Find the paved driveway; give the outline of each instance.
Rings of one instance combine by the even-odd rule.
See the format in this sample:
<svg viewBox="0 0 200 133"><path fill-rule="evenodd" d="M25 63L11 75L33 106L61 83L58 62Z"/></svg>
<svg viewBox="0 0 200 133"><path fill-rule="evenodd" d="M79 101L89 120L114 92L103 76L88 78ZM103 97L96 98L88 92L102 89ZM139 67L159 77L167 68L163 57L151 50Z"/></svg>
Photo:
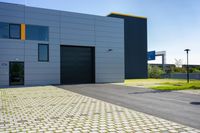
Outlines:
<svg viewBox="0 0 200 133"><path fill-rule="evenodd" d="M156 91L148 89L133 87L129 87L117 85L107 84L88 84L86 85L69 85L59 86L59 87L88 96L108 102L125 107L142 112L179 123L200 129L200 105L195 104L195 102L200 102L200 96L198 95L188 94L177 92L166 92Z"/></svg>

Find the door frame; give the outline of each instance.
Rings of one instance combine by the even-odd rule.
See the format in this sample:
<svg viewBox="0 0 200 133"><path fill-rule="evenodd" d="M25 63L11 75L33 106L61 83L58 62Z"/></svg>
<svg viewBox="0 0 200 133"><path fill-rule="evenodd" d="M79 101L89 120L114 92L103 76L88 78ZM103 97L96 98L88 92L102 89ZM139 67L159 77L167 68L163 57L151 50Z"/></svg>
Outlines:
<svg viewBox="0 0 200 133"><path fill-rule="evenodd" d="M24 85L25 74L24 71L25 73L24 68L24 62L22 61L9 61L9 86L17 86L15 84L11 84L11 63L22 63L23 65L23 83L19 85Z"/></svg>
<svg viewBox="0 0 200 133"><path fill-rule="evenodd" d="M92 60L92 65L93 63L92 68L92 82L87 84L92 84L96 83L96 47L94 46L87 46L73 45L65 45L61 44L60 47L60 84L64 84L62 83L61 68L61 55L62 57L61 52L61 48L64 47L76 47L87 48L91 48L92 50L92 58L91 56Z"/></svg>

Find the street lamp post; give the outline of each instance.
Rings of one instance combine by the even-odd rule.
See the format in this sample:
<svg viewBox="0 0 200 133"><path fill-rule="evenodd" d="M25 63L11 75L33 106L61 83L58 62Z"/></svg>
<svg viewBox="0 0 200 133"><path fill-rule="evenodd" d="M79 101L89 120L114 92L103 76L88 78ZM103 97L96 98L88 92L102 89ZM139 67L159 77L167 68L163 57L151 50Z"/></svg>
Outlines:
<svg viewBox="0 0 200 133"><path fill-rule="evenodd" d="M190 50L191 49L187 49L183 50L186 51L187 55L187 83L189 83L189 68L188 61L189 63L188 59L189 60L188 58L188 54Z"/></svg>

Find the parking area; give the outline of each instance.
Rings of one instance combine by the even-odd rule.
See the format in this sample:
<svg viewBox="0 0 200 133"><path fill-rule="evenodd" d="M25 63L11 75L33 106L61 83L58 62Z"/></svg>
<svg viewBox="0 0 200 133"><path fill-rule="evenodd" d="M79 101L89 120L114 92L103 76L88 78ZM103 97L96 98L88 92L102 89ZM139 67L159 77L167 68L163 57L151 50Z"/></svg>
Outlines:
<svg viewBox="0 0 200 133"><path fill-rule="evenodd" d="M72 89L72 86L65 86L65 90L54 86L40 86L36 87L11 88L7 89L0 89L1 94L0 97L0 132L31 132L29 133L38 132L72 132L76 133L83 132L121 132L119 133L128 132L140 132L144 133L157 132L161 132L165 133L172 132L178 132L187 133L191 132L200 133L200 131L196 129L150 115L136 111L120 106L99 100L76 93L66 90L66 88ZM75 88L81 88L77 86L73 86Z"/></svg>
<svg viewBox="0 0 200 133"><path fill-rule="evenodd" d="M74 85L70 86L68 85L58 86L66 90L68 90L84 95L91 97L111 103L141 112L145 113L165 119L179 123L199 129L200 129L200 105L196 104L194 104L200 102L200 96L191 94L178 92L174 91L163 91L147 89L139 87L131 87L122 85L106 84L87 84L83 85Z"/></svg>

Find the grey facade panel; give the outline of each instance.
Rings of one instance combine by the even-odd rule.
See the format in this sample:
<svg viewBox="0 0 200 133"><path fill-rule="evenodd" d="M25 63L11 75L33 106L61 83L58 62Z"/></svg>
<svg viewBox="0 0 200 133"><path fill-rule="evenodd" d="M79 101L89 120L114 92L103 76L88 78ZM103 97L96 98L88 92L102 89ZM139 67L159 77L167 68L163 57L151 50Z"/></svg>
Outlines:
<svg viewBox="0 0 200 133"><path fill-rule="evenodd" d="M60 26L61 26L60 30L63 31L65 30L62 28L73 30L80 30L83 31L81 30L86 31L94 31L94 25L93 25L79 24L81 23L77 24L72 22L72 23L61 22Z"/></svg>
<svg viewBox="0 0 200 133"><path fill-rule="evenodd" d="M64 45L68 45L81 46L95 46L95 42L90 40L91 41L86 40L82 40L68 39L60 39L60 44Z"/></svg>
<svg viewBox="0 0 200 133"><path fill-rule="evenodd" d="M14 4L0 3L0 16L1 20L0 21L3 22L11 22L20 23L24 23L24 6L20 5Z"/></svg>
<svg viewBox="0 0 200 133"><path fill-rule="evenodd" d="M97 16L87 14L77 13L72 12L60 11L61 15L61 16L71 18L75 18L84 19L88 19L92 20ZM99 17L99 16L98 15L98 17Z"/></svg>
<svg viewBox="0 0 200 133"><path fill-rule="evenodd" d="M13 55L11 54L16 55L24 55L24 48L22 49L0 49L0 55Z"/></svg>
<svg viewBox="0 0 200 133"><path fill-rule="evenodd" d="M10 22L10 23L14 22L18 24L20 23L24 23L24 18L15 17L11 16L0 16L1 20L1 22Z"/></svg>
<svg viewBox="0 0 200 133"><path fill-rule="evenodd" d="M18 55L14 54L8 55L2 55L4 54L0 55L0 60L3 64L6 63L8 68L8 66L10 65L8 65L9 61L24 61L24 55Z"/></svg>
<svg viewBox="0 0 200 133"><path fill-rule="evenodd" d="M1 2L0 5L0 9L9 10L14 10L18 12L23 12L24 10L24 6L22 5L16 4L12 4Z"/></svg>
<svg viewBox="0 0 200 133"><path fill-rule="evenodd" d="M111 33L113 34L120 33L118 34L122 33L122 30L118 28L111 27L105 26L96 26L95 29L96 31L100 31L109 32L111 35Z"/></svg>
<svg viewBox="0 0 200 133"><path fill-rule="evenodd" d="M92 30L82 30L78 29L80 30L74 29L68 29L68 27L66 31L66 29L61 29L61 34L65 35L69 35L69 34L73 35L84 36L90 36L94 38L95 34L94 29Z"/></svg>
<svg viewBox="0 0 200 133"><path fill-rule="evenodd" d="M117 23L120 25L125 21L122 19L115 18L107 17L103 17L95 16L96 21L109 22L113 22L114 24Z"/></svg>
<svg viewBox="0 0 200 133"><path fill-rule="evenodd" d="M60 37L62 40L75 40L80 41L78 40L83 41L88 41L90 44L90 42L94 42L95 40L94 36L92 35L93 36L89 35L84 35L70 34L61 34Z"/></svg>
<svg viewBox="0 0 200 133"><path fill-rule="evenodd" d="M96 36L96 41L101 41L112 42L123 43L124 41L124 39L122 38L117 37L103 36Z"/></svg>
<svg viewBox="0 0 200 133"><path fill-rule="evenodd" d="M120 44L122 43L118 42L109 42L109 43L105 41L98 41L100 42L96 41L96 45L98 46L101 45L101 48L112 48L110 47L117 49L124 49L124 46Z"/></svg>
<svg viewBox="0 0 200 133"><path fill-rule="evenodd" d="M95 76L95 80L97 83L104 82L123 82L124 78L124 51L123 53L124 45L124 23L123 19L111 18L85 14L53 10L30 7L25 6L21 5L0 3L0 10L5 13L7 13L5 16L0 14L2 22L15 23L22 23L35 25L48 26L49 28L49 41L36 41L26 40L0 39L0 51L2 51L0 58L0 71L4 71L4 73L0 74L0 85L9 85L9 61L23 61L25 69L25 85L32 85L55 84L60 84L60 45L81 46L91 46L95 47L95 68L96 72ZM38 43L49 44L49 62L38 62ZM109 49L113 49L109 53L105 53Z"/></svg>
<svg viewBox="0 0 200 133"><path fill-rule="evenodd" d="M96 43L97 47L96 54L96 63L97 67L96 71L97 79L100 82L108 82L106 81L115 82L123 82L124 78L124 40L123 36L124 32L123 30L124 25L122 20L115 21L118 19L112 19L96 18L95 28L96 34ZM116 35L119 34L120 36Z"/></svg>
<svg viewBox="0 0 200 133"><path fill-rule="evenodd" d="M30 41L26 41L25 54L25 85L30 85L33 83L31 82L32 80L34 84L42 84L40 83L47 84L51 83L54 84L58 84L60 83L59 72L60 68L59 67L59 60L60 60L59 56L59 52L55 52L58 51L59 51L59 45L57 45L57 46L51 43L46 42L44 43L43 41L43 44L49 44L49 62L38 62L38 42L36 41L32 41L29 43ZM52 82L49 82L50 81Z"/></svg>
<svg viewBox="0 0 200 133"><path fill-rule="evenodd" d="M26 18L25 21L26 24L38 25L45 26L51 26L49 27L54 26L55 26L59 27L58 23L53 21L44 20L36 19Z"/></svg>
<svg viewBox="0 0 200 133"><path fill-rule="evenodd" d="M61 22L66 23L82 24L87 25L93 25L94 23L94 19L90 19L84 18L85 19L81 18L78 18L70 17L70 20L69 17L67 17L63 15L61 17Z"/></svg>
<svg viewBox="0 0 200 133"><path fill-rule="evenodd" d="M26 19L34 19L45 20L49 21L58 22L60 21L60 17L58 13L58 15L47 14L38 12L34 12L25 10L25 15ZM46 16L45 18L43 17Z"/></svg>
<svg viewBox="0 0 200 133"><path fill-rule="evenodd" d="M4 16L15 17L24 18L24 12L18 12L20 11L16 12L17 11L10 9L12 10L8 9L10 10L1 9L0 7L0 16Z"/></svg>

